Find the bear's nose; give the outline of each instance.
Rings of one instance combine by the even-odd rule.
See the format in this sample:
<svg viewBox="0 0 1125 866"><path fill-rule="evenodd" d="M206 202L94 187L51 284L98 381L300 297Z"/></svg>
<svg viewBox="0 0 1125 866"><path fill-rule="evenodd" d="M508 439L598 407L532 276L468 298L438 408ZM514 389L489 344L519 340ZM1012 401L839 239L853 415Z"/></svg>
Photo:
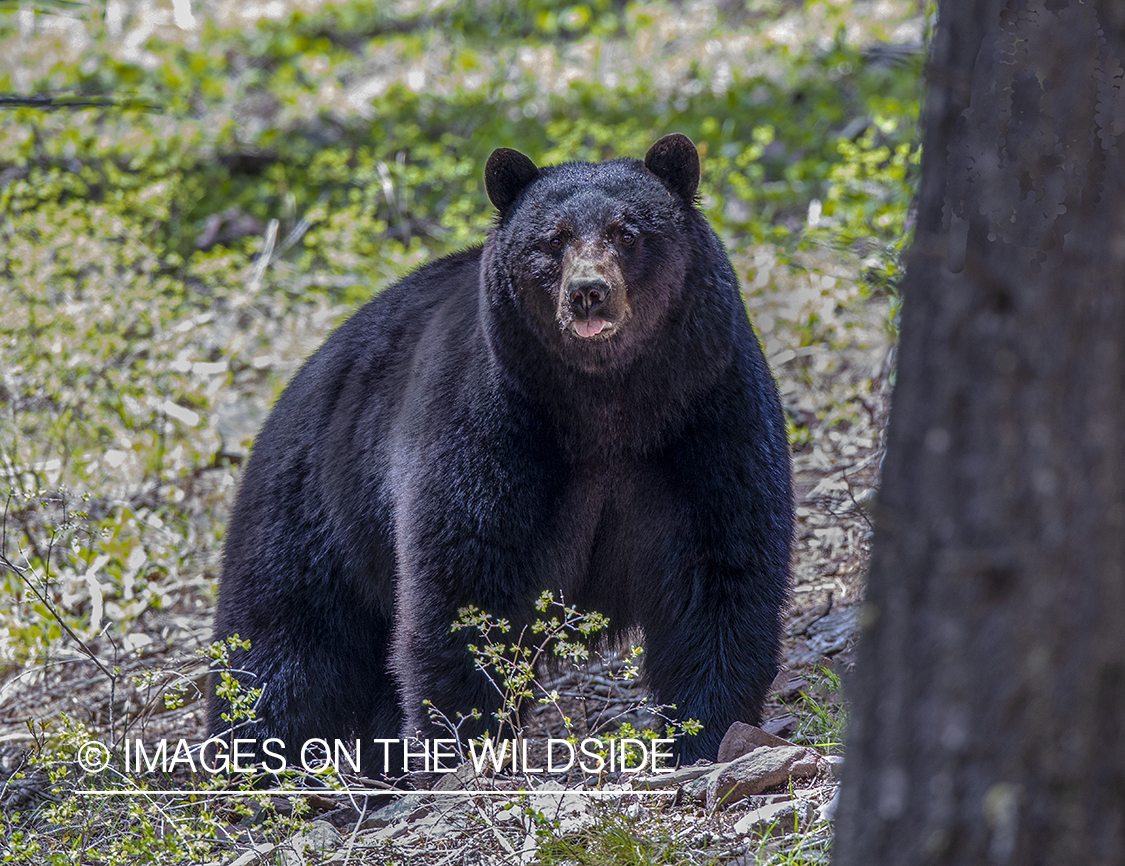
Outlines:
<svg viewBox="0 0 1125 866"><path fill-rule="evenodd" d="M568 285L568 294L572 312L588 317L604 304L610 293L610 287L605 281L599 278L584 278L571 280Z"/></svg>

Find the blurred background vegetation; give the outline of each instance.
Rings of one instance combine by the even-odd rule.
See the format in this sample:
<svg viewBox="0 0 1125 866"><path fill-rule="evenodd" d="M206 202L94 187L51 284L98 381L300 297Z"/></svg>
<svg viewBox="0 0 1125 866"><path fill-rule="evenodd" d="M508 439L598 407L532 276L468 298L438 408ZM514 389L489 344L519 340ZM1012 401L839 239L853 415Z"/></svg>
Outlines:
<svg viewBox="0 0 1125 866"><path fill-rule="evenodd" d="M429 259L481 241L493 217L481 183L484 161L496 146L516 147L540 163L639 156L661 135L678 130L697 142L703 161L702 208L733 254L748 293L776 291L774 272L848 259L861 296L893 293L909 228L918 160L917 120L930 6L921 0L654 0L396 0L268 0L260 2L5 0L0 5L0 501L4 507L0 598L0 704L14 720L13 696L57 690L73 665L181 653L205 644L225 519L241 462L273 396L331 326L397 276ZM125 725L151 703L152 681L121 688L82 715L90 724ZM817 314L801 314L786 352L816 342ZM34 715L51 719L78 698L51 692L59 703Z"/></svg>
<svg viewBox="0 0 1125 866"><path fill-rule="evenodd" d="M311 351L324 328L302 343L311 316L334 322L408 268L483 239L492 215L482 185L482 165L495 146L516 146L540 163L641 155L660 135L679 130L697 142L703 158L702 207L733 252L770 244L784 261L803 248L826 248L858 257L872 291L893 287L911 213L926 8L913 0L730 0L725 3L496 0L212 3L43 2L0 5L0 230L0 486L12 489L8 527L28 530L29 498L62 487L92 498L82 509L117 543L68 563L74 593L87 597L89 580L103 581L101 614L123 627L150 601L137 552L138 524L183 524L184 501L198 513L162 558L145 547L144 564L166 578L201 546L212 552L222 524L206 520L229 486L199 491L206 470L240 460L262 414L294 362L277 360L285 340ZM6 569L8 635L0 659L26 658L37 642L22 632L26 586ZM25 537L23 563L43 560L44 540ZM85 565L106 552L111 558L87 581ZM80 604L79 623L97 632L89 606Z"/></svg>

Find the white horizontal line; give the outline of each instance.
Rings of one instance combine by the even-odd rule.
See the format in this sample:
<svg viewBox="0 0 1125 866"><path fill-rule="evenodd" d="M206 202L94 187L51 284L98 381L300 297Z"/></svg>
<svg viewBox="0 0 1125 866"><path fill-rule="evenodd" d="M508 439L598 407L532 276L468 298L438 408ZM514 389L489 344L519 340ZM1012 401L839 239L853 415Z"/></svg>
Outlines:
<svg viewBox="0 0 1125 866"><path fill-rule="evenodd" d="M516 796L520 795L551 796L575 795L605 798L635 795L675 795L676 789L644 789L625 791L606 791L571 789L542 791L536 790L450 790L416 791L393 789L333 789L270 789L239 791L197 790L175 791L133 790L77 790L72 793L79 795L106 796L190 796L194 795L245 796L277 795L284 796L293 796L310 794L348 796L379 796L383 795L414 796L453 795L458 796Z"/></svg>

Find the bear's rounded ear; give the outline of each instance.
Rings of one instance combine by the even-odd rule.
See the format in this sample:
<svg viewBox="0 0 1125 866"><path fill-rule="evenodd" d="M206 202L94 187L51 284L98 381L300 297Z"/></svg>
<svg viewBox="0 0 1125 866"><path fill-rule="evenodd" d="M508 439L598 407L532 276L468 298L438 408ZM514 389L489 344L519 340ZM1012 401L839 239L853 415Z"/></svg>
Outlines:
<svg viewBox="0 0 1125 866"><path fill-rule="evenodd" d="M644 161L645 166L663 182L668 189L678 195L689 206L694 200L700 176L700 163L696 147L688 137L679 133L673 133L662 138L649 149Z"/></svg>
<svg viewBox="0 0 1125 866"><path fill-rule="evenodd" d="M527 185L539 176L539 171L531 159L518 151L508 148L498 148L490 155L485 168L485 181L487 194L490 200L501 214L505 214Z"/></svg>

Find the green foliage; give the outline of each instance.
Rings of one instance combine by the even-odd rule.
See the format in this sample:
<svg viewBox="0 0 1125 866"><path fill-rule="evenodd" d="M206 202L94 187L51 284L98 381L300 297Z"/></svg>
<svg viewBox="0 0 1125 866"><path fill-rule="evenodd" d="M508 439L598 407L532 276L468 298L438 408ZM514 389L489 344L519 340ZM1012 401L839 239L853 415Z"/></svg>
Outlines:
<svg viewBox="0 0 1125 866"><path fill-rule="evenodd" d="M795 46L768 42L750 25L754 63L724 72L694 55L670 85L659 61L675 49L661 42L668 9L659 4L449 0L410 14L356 0L237 32L207 24L190 46L152 37L129 59L98 29L76 56L46 33L17 37L13 18L0 16L0 37L26 70L27 92L111 97L120 105L48 112L23 107L0 114L0 408L0 467L14 490L70 487L118 504L96 518L118 547L105 568L127 584L131 561L146 556L141 578L176 574L175 544L157 542L146 528L154 518L190 537L173 501L196 483L200 469L226 460L213 420L222 395L252 379L268 395L280 380L254 363L269 344L254 311L318 303L355 305L384 283L430 257L479 241L491 223L480 168L495 145L517 146L541 162L641 154L663 131L682 130L699 143L705 168L700 196L709 218L734 246L770 242L790 251L813 244L852 248L865 255L875 287L894 287L913 192L920 51L893 65L873 62L843 35L849 5L813 1L805 12L821 34ZM573 48L593 57L642 44L653 55L616 71L601 66L564 84L546 77L563 69ZM121 590L123 625L157 599ZM390 74L372 82L370 59L390 60ZM347 94L354 81L371 81L360 100ZM786 13L781 5L763 8L763 20ZM236 328L241 332L225 342L209 336Z"/></svg>
<svg viewBox="0 0 1125 866"><path fill-rule="evenodd" d="M79 501L64 490L52 491L12 490L5 499L1 526L4 545L0 552L0 587L6 602L0 614L4 638L0 643L0 664L20 665L50 656L54 644L64 640L83 648L83 653L106 671L111 663L100 660L89 646L107 631L128 645L129 630L145 617L174 605L174 591L166 581L189 567L194 554L189 536L194 530L185 515L175 513L174 503L109 504L88 496Z"/></svg>
<svg viewBox="0 0 1125 866"><path fill-rule="evenodd" d="M212 808L189 797L165 798L142 777L121 778L112 766L100 772L83 771L77 756L86 743L99 740L95 732L64 715L55 722L40 730L26 770L17 774L16 781L34 778L47 786L47 799L30 814L0 811L0 859L7 863L66 864L95 861L106 864L203 862L221 837L223 824ZM79 792L119 789L129 792L120 798Z"/></svg>
<svg viewBox="0 0 1125 866"><path fill-rule="evenodd" d="M597 53L624 34L625 44L657 40L663 7L497 1L483 6L463 1L427 5L425 13L401 19L379 4L348 2L237 33L207 26L193 47L152 39L144 45L146 62L122 59L108 40L95 39L77 56L37 74L30 91L136 97L164 107L161 113L110 107L43 113L26 107L0 114L0 340L5 356L0 448L10 472L38 473L27 485L103 490L121 478L120 466L103 465L108 452L128 454L127 468L163 481L215 459L218 446L206 425L218 375L231 384L251 359L202 340L190 324L283 293L292 303L319 293L351 305L422 260L479 241L491 221L480 168L495 145L517 146L541 162L641 154L662 131L681 130L698 142L705 162L701 198L712 223L737 244L771 242L792 250L811 243L864 248L874 283L894 286L914 178L918 58L893 67L875 64L838 35L828 45L764 46L751 70L722 76L694 59L686 80L669 89L646 63L628 67L613 85L597 73L554 87L521 59L533 46L556 66L566 59L554 40L564 31ZM401 69L359 102L346 96L346 83L363 73L368 56L395 57ZM277 242L259 276L254 261L271 220L277 220ZM813 4L830 26L842 27L843 6ZM45 38L21 44L20 57L54 50ZM196 376L194 363L227 364L223 372ZM810 230L810 205L822 215Z"/></svg>
<svg viewBox="0 0 1125 866"><path fill-rule="evenodd" d="M663 832L654 835L651 827L640 828L637 821L615 812L604 811L596 822L576 833L559 835L541 831L537 852L538 862L546 866L563 866L568 863L583 866L684 866L719 862L717 857L700 859L700 854L671 833Z"/></svg>
<svg viewBox="0 0 1125 866"><path fill-rule="evenodd" d="M232 672L229 660L229 651L235 649L250 650L250 642L234 634L221 641L216 641L203 651L218 679L214 692L228 703L228 709L221 714L221 719L233 727L243 722L254 720L256 704L262 692L261 688L244 688Z"/></svg>
<svg viewBox="0 0 1125 866"><path fill-rule="evenodd" d="M863 252L867 258L867 280L883 290L895 291L901 273L902 259L912 234L912 225L908 222L920 158L920 147L908 141L894 142L900 120L877 116L856 140L840 139L837 145L842 160L830 168L824 201L809 205L820 211L817 226L830 243Z"/></svg>
<svg viewBox="0 0 1125 866"><path fill-rule="evenodd" d="M608 620L596 612L582 613L555 600L551 592L544 592L536 602L536 610L545 615L550 609L556 613L548 619L538 619L513 638L509 621L492 617L474 606L462 608L450 630L476 629L484 641L468 645L468 651L473 654L475 666L486 675L501 699L499 707L493 714L501 729L511 732L519 730L519 715L521 706L534 697L538 668L548 656L578 664L589 658L588 636L608 626ZM542 701L549 703L558 698L549 694Z"/></svg>
<svg viewBox="0 0 1125 866"><path fill-rule="evenodd" d="M544 615L513 637L508 620L492 617L475 607L462 608L451 630L475 629L484 641L467 645L477 669L484 673L500 697L499 707L493 714L503 735L519 734L521 709L534 699L545 705L553 705L559 712L571 742L576 743L580 736L609 736L608 728L616 719L610 720L597 731L579 731L575 721L567 716L561 707L559 691L543 687L537 678L548 659L580 667L589 661L591 637L608 626L608 619L596 612L579 612L575 607L566 605L547 590L536 602L536 610ZM675 706L652 707L644 697L637 706L664 722L663 729L651 728L640 730L628 721L621 723L611 735L616 739L629 738L649 742L658 738L699 734L702 724L695 719L673 720L664 715ZM638 664L643 650L633 646L627 653L625 663L612 677L622 683L639 678ZM455 732L463 720L447 720L431 707L431 714ZM630 760L634 760L635 747L626 747ZM480 718L475 709L469 718Z"/></svg>
<svg viewBox="0 0 1125 866"><path fill-rule="evenodd" d="M455 32L467 40L518 39L536 43L559 38L574 38L586 35L608 36L616 34L625 27L624 4L613 0L593 0L584 4L561 0L498 0L482 3L471 0L449 0L426 4L425 9L399 17L379 5L352 1L309 16L295 15L289 34L294 43L301 38L325 38L333 42L349 44L361 39L432 28ZM272 25L280 30L284 25Z"/></svg>
<svg viewBox="0 0 1125 866"><path fill-rule="evenodd" d="M29 812L0 810L0 863L61 864L201 863L213 861L229 840L231 820L241 819L247 843L280 842L305 829L306 801L296 795L282 813L270 796L255 789L261 775L194 772L187 776L130 767L123 752L130 747L125 734L116 740L65 715L36 726L34 743L24 768L5 782L12 789L26 780L42 792L41 802ZM229 720L252 718L252 705L258 690L243 690L227 668L228 650L249 647L235 636L199 651L221 677L232 708ZM105 766L98 770L82 758L92 743L104 754ZM165 692L169 706L178 706L185 689L173 687ZM318 776L317 785L342 786L337 774ZM148 671L143 678L151 682L161 679L165 672ZM284 775L293 784L293 772Z"/></svg>
<svg viewBox="0 0 1125 866"><path fill-rule="evenodd" d="M799 698L788 706L800 722L798 731L792 738L793 742L812 746L828 754L838 755L842 752L846 713L839 700L841 682L838 675L829 668L819 667L809 677L809 688L799 693Z"/></svg>
<svg viewBox="0 0 1125 866"><path fill-rule="evenodd" d="M0 152L0 160L23 174L0 191L0 209L13 213L17 235L30 229L24 220L72 200L77 211L63 220L78 228L87 209L101 206L89 223L117 225L148 248L150 267L181 279L206 257L192 247L209 218L236 208L262 221L278 217L286 233L304 216L310 223L288 255L298 269L375 275L377 283L392 275L381 268L389 245L407 251L418 238L433 255L478 239L490 219L480 183L480 168L493 146L515 144L541 162L640 154L662 132L677 128L699 142L705 153L704 199L710 218L724 229L757 240L785 241L817 197L848 232L869 224L884 237L902 216L867 212L870 198L905 212L898 176L866 161L862 195L849 194L845 166L855 159L846 136L857 118L872 118L893 163L910 140L917 107L917 69L879 66L838 37L828 49L772 49L771 71L716 81L713 71L697 65L689 88L664 89L642 65L611 87L593 77L546 90L520 63L520 52L566 33L598 45L624 32L631 41L656 38L653 10L600 3L444 3L402 20L378 4L356 2L261 25L253 34L230 33L207 27L198 49L151 41L152 69L116 58L106 45L95 42L77 65L55 68L34 89L131 94L166 107L162 115L110 110L39 115L26 108L6 117L4 127L21 127ZM375 91L363 107L345 98L344 82L361 71L365 52L385 53L420 68ZM421 59L441 56L441 87L425 85L434 74ZM234 239L228 247L247 257L254 247ZM120 239L123 255L138 248Z"/></svg>

